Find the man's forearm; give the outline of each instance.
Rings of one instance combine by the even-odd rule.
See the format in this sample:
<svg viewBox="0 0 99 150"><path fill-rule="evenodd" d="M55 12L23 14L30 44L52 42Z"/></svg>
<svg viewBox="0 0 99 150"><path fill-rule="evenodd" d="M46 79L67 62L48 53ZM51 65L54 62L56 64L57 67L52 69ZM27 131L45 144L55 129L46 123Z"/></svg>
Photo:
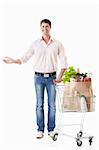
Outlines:
<svg viewBox="0 0 99 150"><path fill-rule="evenodd" d="M57 78L59 80L61 80L63 75L66 70L66 68L65 68L61 69L61 70Z"/></svg>

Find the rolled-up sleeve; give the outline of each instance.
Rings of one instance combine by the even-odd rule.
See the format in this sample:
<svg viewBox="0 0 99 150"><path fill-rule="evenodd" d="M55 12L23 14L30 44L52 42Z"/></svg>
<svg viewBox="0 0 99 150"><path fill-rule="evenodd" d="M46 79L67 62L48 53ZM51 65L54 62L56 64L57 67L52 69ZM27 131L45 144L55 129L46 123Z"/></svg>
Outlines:
<svg viewBox="0 0 99 150"><path fill-rule="evenodd" d="M58 54L61 65L61 68L67 68L68 65L66 53L64 48L62 44L59 42L58 47Z"/></svg>
<svg viewBox="0 0 99 150"><path fill-rule="evenodd" d="M35 43L32 43L32 44L28 50L20 59L22 63L26 63L33 55L34 53L34 49L33 44Z"/></svg>

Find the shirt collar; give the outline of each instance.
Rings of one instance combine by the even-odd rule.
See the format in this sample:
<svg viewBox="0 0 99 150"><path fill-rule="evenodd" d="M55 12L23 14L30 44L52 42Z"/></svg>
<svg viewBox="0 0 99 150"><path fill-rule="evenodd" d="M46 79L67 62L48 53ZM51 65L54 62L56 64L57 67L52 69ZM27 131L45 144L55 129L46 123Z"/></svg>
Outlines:
<svg viewBox="0 0 99 150"><path fill-rule="evenodd" d="M51 36L49 41L53 41L56 40L52 37ZM40 40L41 41L44 39L41 37Z"/></svg>

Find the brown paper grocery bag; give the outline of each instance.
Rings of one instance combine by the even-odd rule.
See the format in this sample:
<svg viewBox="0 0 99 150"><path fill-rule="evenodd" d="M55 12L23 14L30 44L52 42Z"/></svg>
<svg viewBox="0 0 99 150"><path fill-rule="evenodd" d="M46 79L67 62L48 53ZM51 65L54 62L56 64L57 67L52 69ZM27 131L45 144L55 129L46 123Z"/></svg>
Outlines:
<svg viewBox="0 0 99 150"><path fill-rule="evenodd" d="M70 92L74 93L76 90L80 95L84 95L85 97L89 97L93 95L92 84L92 82L70 82Z"/></svg>
<svg viewBox="0 0 99 150"><path fill-rule="evenodd" d="M71 96L67 95L69 96L65 95L65 91L64 93L63 98L62 108L64 108L61 110L66 111L70 111L75 112L76 111L80 111L80 105L79 96Z"/></svg>
<svg viewBox="0 0 99 150"><path fill-rule="evenodd" d="M68 88L65 88L63 96L63 102L62 104L63 110L77 111L81 111L81 105L80 96L84 96L85 98L87 108L87 112L88 110L89 112L94 110L93 105L93 93L92 86L92 82L84 82L80 81L82 82L70 82ZM75 91L76 93L78 96L75 96Z"/></svg>

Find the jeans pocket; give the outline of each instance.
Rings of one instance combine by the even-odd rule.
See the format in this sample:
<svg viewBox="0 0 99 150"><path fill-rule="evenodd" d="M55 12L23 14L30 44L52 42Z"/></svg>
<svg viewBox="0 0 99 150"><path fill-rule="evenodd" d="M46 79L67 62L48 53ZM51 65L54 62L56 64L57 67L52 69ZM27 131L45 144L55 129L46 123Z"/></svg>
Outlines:
<svg viewBox="0 0 99 150"><path fill-rule="evenodd" d="M38 75L34 75L34 81L36 82L39 78L39 76Z"/></svg>

